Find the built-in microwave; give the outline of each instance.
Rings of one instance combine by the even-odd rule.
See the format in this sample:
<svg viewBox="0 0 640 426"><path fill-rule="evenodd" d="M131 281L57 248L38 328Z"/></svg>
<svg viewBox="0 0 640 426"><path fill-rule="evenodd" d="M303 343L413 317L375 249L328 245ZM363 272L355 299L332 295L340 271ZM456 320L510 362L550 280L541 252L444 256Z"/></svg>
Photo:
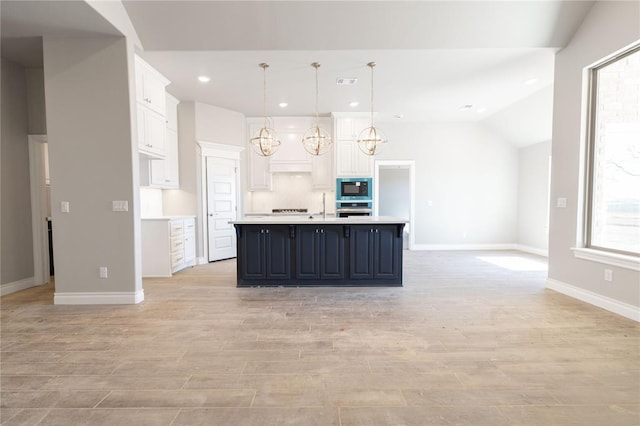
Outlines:
<svg viewBox="0 0 640 426"><path fill-rule="evenodd" d="M372 201L372 178L337 178L336 183L336 201Z"/></svg>

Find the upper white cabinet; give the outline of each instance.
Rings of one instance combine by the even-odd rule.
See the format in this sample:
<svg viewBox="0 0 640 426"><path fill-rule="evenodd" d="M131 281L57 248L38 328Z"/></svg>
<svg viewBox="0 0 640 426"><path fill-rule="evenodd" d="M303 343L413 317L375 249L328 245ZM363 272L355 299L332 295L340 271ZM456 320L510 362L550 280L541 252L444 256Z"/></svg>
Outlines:
<svg viewBox="0 0 640 426"><path fill-rule="evenodd" d="M141 154L154 158L164 158L166 154L165 130L166 126L166 110L165 87L169 84L168 80L137 55L135 61L136 91L137 109L138 146Z"/></svg>
<svg viewBox="0 0 640 426"><path fill-rule="evenodd" d="M165 123L166 147L165 151L166 153L165 159L161 160L151 160L151 186L155 186L170 189L175 189L179 188L179 151L178 140L177 117L177 108L179 100L169 94L166 94L166 119Z"/></svg>
<svg viewBox="0 0 640 426"><path fill-rule="evenodd" d="M136 55L135 60L136 84L136 98L138 102L161 115L164 116L166 112L165 88L171 82L141 58Z"/></svg>
<svg viewBox="0 0 640 426"><path fill-rule="evenodd" d="M248 153L248 191L272 191L272 180L270 170L270 157L261 156L254 151L249 142L248 143L247 151ZM250 121L248 127L248 139L253 138L262 126L262 122Z"/></svg>
<svg viewBox="0 0 640 426"><path fill-rule="evenodd" d="M336 177L370 177L373 173L373 157L365 154L361 151L357 145L357 139L360 132L370 125L370 120L363 118L336 117L334 123L336 130L336 149L335 153L336 157Z"/></svg>
<svg viewBox="0 0 640 426"><path fill-rule="evenodd" d="M140 153L153 158L164 158L166 155L166 138L165 131L166 123L164 117L139 104L138 103L137 110L138 146Z"/></svg>

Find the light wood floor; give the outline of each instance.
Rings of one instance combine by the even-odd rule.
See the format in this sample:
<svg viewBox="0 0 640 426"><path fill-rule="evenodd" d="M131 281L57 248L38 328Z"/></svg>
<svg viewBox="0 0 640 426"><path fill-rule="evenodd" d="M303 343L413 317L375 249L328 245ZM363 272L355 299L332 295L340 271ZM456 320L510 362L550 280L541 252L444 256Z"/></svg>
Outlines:
<svg viewBox="0 0 640 426"><path fill-rule="evenodd" d="M52 286L31 289L1 298L1 424L58 425L422 425L640 425L640 326L634 322L545 289L544 258L508 251L504 252L405 252L404 288L235 288L235 260L225 261L186 270L169 279L144 280L145 302L135 306L52 306Z"/></svg>

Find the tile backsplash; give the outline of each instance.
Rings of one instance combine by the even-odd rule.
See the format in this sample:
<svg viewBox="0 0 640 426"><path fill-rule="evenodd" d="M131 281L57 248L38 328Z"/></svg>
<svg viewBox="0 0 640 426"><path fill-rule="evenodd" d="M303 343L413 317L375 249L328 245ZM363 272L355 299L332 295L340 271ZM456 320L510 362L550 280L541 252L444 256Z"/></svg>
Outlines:
<svg viewBox="0 0 640 426"><path fill-rule="evenodd" d="M335 213L335 193L332 191L313 191L312 186L311 173L274 173L272 176L272 191L264 192L249 192L244 212L251 213L270 213L272 209L303 208L307 208L310 213L322 212L322 193L326 192L326 202L327 212Z"/></svg>

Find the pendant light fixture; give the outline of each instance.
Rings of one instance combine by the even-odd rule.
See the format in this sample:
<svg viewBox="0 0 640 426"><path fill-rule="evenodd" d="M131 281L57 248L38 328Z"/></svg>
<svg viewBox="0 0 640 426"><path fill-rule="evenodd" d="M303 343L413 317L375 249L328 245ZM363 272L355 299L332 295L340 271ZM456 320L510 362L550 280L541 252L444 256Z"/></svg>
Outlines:
<svg viewBox="0 0 640 426"><path fill-rule="evenodd" d="M366 65L371 68L371 125L360 132L357 143L361 151L367 155L374 156L378 151L382 144L386 143L387 141L382 133L374 125L374 86L373 71L376 64L375 62L370 62Z"/></svg>
<svg viewBox="0 0 640 426"><path fill-rule="evenodd" d="M303 136L302 143L306 151L313 155L318 156L327 152L332 144L331 138L327 132L319 127L318 100L318 69L321 64L315 62L310 65L315 69L315 90L316 88L315 97L316 101L315 106L316 113L315 114L315 125L305 132Z"/></svg>
<svg viewBox="0 0 640 426"><path fill-rule="evenodd" d="M267 96L266 69L270 66L265 63L260 63L259 65L263 70L264 110L264 125L258 132L255 137L250 139L250 143L254 151L261 156L269 156L273 155L281 144L275 131L271 128L269 126L267 114Z"/></svg>

